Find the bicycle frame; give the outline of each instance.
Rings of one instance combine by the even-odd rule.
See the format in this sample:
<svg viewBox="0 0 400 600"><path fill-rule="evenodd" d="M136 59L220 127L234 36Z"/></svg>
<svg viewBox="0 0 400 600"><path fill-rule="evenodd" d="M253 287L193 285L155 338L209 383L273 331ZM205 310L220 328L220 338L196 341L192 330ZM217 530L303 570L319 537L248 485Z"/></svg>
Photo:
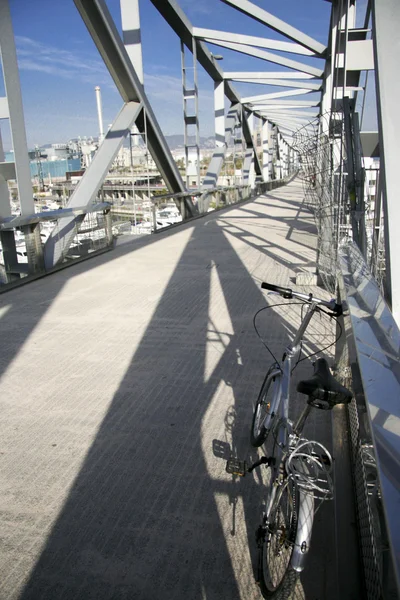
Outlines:
<svg viewBox="0 0 400 600"><path fill-rule="evenodd" d="M293 341L287 348L280 367L277 365L276 369L272 370L269 376L275 379L270 410L264 421L264 426L269 430L277 427L278 431L274 454L275 463L272 467L272 473L265 516L267 521L271 513L278 488L284 481L284 473L283 462L290 450L290 440L300 436L311 407L307 404L295 425L288 419L292 363L297 358L301 348L301 342L305 332L317 308L318 303L311 302ZM300 498L298 516L298 523L295 544L291 559L291 566L297 571L303 571L305 558L309 548L313 523L314 511L314 495L299 489ZM277 434L273 430L272 435Z"/></svg>

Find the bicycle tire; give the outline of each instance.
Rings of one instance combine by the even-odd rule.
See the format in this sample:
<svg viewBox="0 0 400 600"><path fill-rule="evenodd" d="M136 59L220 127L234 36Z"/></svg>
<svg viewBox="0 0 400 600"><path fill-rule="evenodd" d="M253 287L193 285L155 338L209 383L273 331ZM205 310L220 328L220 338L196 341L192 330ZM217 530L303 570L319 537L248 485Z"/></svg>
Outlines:
<svg viewBox="0 0 400 600"><path fill-rule="evenodd" d="M271 600L287 600L291 595L296 585L299 573L292 568L291 559L297 532L300 495L297 487L290 478L285 483L278 491L268 522L264 526L264 533L261 545L260 553L259 583L262 596Z"/></svg>
<svg viewBox="0 0 400 600"><path fill-rule="evenodd" d="M260 447L266 439L269 431L264 425L265 416L271 406L271 402L273 398L273 392L275 380L275 377L270 377L271 372L277 367L274 363L269 369L266 375L260 390L253 413L250 437L250 442L253 447Z"/></svg>

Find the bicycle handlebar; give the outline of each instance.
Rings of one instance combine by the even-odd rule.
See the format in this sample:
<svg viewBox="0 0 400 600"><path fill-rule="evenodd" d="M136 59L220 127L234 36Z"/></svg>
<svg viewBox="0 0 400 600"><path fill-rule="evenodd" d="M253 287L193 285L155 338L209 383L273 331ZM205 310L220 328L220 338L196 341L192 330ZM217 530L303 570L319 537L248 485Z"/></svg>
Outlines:
<svg viewBox="0 0 400 600"><path fill-rule="evenodd" d="M288 288L284 288L273 284L270 284L266 282L262 282L261 286L263 289L267 289L278 293L284 297L288 298L292 298L293 297L293 293L292 289Z"/></svg>
<svg viewBox="0 0 400 600"><path fill-rule="evenodd" d="M286 299L297 298L306 302L323 305L330 310L337 316L341 316L343 313L342 305L336 303L334 299L327 301L314 297L311 293L307 294L302 293L294 291L292 289L279 286L265 282L261 282L261 288L269 290L278 293Z"/></svg>

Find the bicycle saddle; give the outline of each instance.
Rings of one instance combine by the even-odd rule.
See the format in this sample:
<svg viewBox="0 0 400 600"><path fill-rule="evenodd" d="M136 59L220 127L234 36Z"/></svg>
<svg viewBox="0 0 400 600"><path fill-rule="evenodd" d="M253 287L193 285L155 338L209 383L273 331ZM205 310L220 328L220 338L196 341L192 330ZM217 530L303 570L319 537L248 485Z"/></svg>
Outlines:
<svg viewBox="0 0 400 600"><path fill-rule="evenodd" d="M308 403L318 408L333 408L336 404L349 403L352 398L352 393L338 382L331 374L327 361L323 358L318 358L314 365L314 374L310 379L301 381L297 384L297 391L305 394L309 396ZM318 402L322 400L323 404Z"/></svg>

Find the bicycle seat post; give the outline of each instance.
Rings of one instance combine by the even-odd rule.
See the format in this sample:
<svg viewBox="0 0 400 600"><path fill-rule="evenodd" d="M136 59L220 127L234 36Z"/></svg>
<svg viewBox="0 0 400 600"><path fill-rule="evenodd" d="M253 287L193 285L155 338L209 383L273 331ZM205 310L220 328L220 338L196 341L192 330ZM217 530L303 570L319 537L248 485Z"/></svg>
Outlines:
<svg viewBox="0 0 400 600"><path fill-rule="evenodd" d="M306 404L297 420L293 426L292 430L295 435L300 436L304 427L305 422L311 410L312 406L308 404Z"/></svg>

